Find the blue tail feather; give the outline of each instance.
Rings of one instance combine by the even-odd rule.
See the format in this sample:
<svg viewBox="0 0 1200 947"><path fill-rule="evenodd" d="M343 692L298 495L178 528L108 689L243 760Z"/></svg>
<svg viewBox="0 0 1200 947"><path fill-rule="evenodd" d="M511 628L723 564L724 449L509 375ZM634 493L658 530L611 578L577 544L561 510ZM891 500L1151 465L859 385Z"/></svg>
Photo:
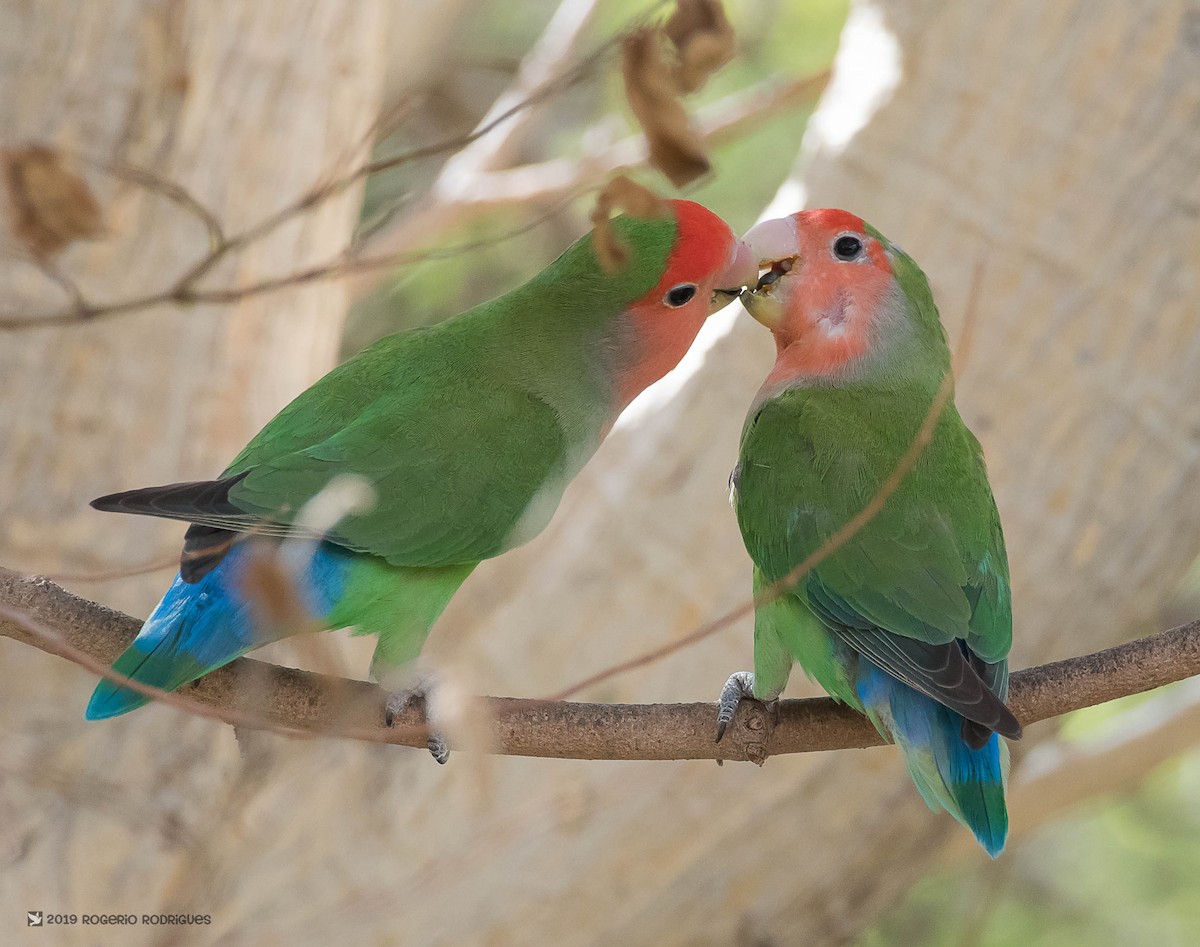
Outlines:
<svg viewBox="0 0 1200 947"><path fill-rule="evenodd" d="M178 575L135 639L115 663L112 669L137 681L169 691L198 678L248 652L290 632L282 629L265 629L257 622L252 604L241 588L247 562L256 551L251 541L237 543L218 566L194 584L187 584ZM326 615L341 596L353 553L322 542L308 564L304 583L297 583L308 600L304 603L315 617ZM120 715L146 704L150 698L106 679L99 681L86 710L86 719L97 720Z"/></svg>
<svg viewBox="0 0 1200 947"><path fill-rule="evenodd" d="M962 737L963 717L890 676L863 659L856 688L869 716L900 748L913 781L931 809L943 808L969 829L992 858L1000 854L1006 842L1008 823L1005 796L1008 755L1003 741L995 732L980 749L972 749Z"/></svg>

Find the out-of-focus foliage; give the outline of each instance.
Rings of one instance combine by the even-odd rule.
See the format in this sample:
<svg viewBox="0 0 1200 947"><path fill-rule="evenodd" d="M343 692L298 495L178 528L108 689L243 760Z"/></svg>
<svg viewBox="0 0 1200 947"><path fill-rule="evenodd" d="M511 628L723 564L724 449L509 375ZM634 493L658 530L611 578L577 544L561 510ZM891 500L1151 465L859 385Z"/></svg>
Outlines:
<svg viewBox="0 0 1200 947"><path fill-rule="evenodd" d="M584 197L521 235L471 253L402 268L351 313L344 349L349 355L385 333L437 321L509 289L536 273L588 228L587 215L592 197ZM485 5L460 36L457 61L438 88L430 91L430 108L421 109L379 147L380 155L392 154L469 131L481 117L480 105L506 87L524 52L536 40L557 2L523 5ZM804 77L829 68L848 9L848 0L813 0L801 4L777 0L749 0L726 6L740 43L740 54L687 102L692 110L768 80ZM682 191L674 190L663 176L646 170L634 174L635 179L665 196L685 196L710 206L740 232L749 227L792 167L810 110L792 107L746 136L712 151L713 175ZM521 141L514 160L523 163L577 155L637 133L623 96L615 51L609 61L539 110L538 118ZM363 220L371 221L385 208L411 206L426 192L438 169L436 160L406 165L370 181ZM504 210L438 240L436 246L451 246L513 231L554 209L544 206ZM601 4L579 49L584 56L649 8L649 3L620 0Z"/></svg>
<svg viewBox="0 0 1200 947"><path fill-rule="evenodd" d="M929 947L1060 947L1064 945L1181 947L1200 943L1200 799L1200 752L1193 752L1157 767L1134 791L1096 797L1016 844L995 863L973 861L973 869L959 865L927 876L860 941L860 947L920 944ZM1147 698L1143 695L1084 710L1065 718L1061 733L1067 743L1095 740Z"/></svg>

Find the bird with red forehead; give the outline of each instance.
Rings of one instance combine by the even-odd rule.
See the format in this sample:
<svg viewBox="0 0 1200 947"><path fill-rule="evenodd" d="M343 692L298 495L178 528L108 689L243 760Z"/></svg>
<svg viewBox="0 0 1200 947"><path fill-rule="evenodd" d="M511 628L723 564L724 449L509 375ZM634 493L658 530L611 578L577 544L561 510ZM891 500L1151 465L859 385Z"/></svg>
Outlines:
<svg viewBox="0 0 1200 947"><path fill-rule="evenodd" d="M835 698L866 714L884 737L898 745L915 785L931 808L943 808L969 829L993 858L1005 845L1008 822L1004 793L1008 755L1001 737L1018 738L1022 728L1005 703L1011 635L1010 589L1004 539L980 448L950 399L940 408L929 442L877 514L845 541L832 545L833 537L878 495L925 425L951 368L947 341L926 277L907 254L860 218L840 209L820 209L759 223L742 238L765 271L753 291L741 297L750 314L773 332L776 361L751 407L731 481L731 501L755 570L754 672L735 672L724 687L718 710L718 740L744 695L771 702L782 692L794 661ZM820 550L828 553L797 579L797 567Z"/></svg>
<svg viewBox="0 0 1200 947"><path fill-rule="evenodd" d="M264 644L306 630L349 627L378 637L371 673L395 690L387 708L387 720L418 695L408 671L438 616L478 563L529 541L547 525L567 485L589 459L632 398L678 364L708 317L758 278L754 261L721 218L692 201L666 201L651 216L622 216L609 222L628 259L614 271L604 264L595 235L585 235L536 276L520 287L433 327L391 334L336 368L281 410L215 479L124 491L92 502L99 509L186 521L180 573L113 670L145 685L173 690ZM341 517L317 530L308 511L336 479L350 474L371 500L346 506ZM265 554L289 567L293 607L272 609L257 589L255 562ZM146 696L106 679L99 683L86 710L90 719L114 717L146 703ZM446 745L436 734L429 748L444 761ZM289 539L311 540L277 551Z"/></svg>

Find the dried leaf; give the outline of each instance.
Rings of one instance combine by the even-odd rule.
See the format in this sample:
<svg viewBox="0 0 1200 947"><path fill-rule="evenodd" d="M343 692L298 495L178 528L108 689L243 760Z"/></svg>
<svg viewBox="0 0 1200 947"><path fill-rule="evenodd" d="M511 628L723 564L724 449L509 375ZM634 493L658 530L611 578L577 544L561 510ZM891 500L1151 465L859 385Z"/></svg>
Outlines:
<svg viewBox="0 0 1200 947"><path fill-rule="evenodd" d="M668 215L669 211L666 202L653 192L623 175L612 179L600 192L590 216L593 226L593 243L601 266L607 273L615 273L629 261L630 249L619 239L611 225L611 213L619 207L632 216L648 218Z"/></svg>
<svg viewBox="0 0 1200 947"><path fill-rule="evenodd" d="M606 216L618 209L634 217L645 218L657 218L671 215L668 203L652 191L624 175L617 175L598 193L596 209L593 213L602 213Z"/></svg>
<svg viewBox="0 0 1200 947"><path fill-rule="evenodd" d="M682 91L689 93L699 90L711 75L733 58L736 50L736 37L720 0L677 0L675 10L664 26L664 32L679 54L675 72Z"/></svg>
<svg viewBox="0 0 1200 947"><path fill-rule="evenodd" d="M7 194L11 230L37 258L46 259L57 254L75 239L91 239L101 235L104 229L101 208L84 180L65 167L59 152L44 146L32 145L21 149L4 150L0 155Z"/></svg>
<svg viewBox="0 0 1200 947"><path fill-rule="evenodd" d="M702 141L691 125L690 120L680 101L681 85L675 69L664 60L660 31L645 28L624 40L622 51L622 69L627 101L647 137L651 164L661 170L675 186L680 187L709 171L710 167Z"/></svg>

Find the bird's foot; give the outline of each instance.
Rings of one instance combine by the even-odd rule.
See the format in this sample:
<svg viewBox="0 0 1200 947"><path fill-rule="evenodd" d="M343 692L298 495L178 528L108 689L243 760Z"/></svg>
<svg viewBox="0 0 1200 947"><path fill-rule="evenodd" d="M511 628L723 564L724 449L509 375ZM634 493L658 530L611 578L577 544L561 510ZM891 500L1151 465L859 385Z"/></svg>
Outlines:
<svg viewBox="0 0 1200 947"><path fill-rule="evenodd" d="M747 671L740 671L732 673L723 687L717 706L717 726L715 742L719 743L723 737L728 726L733 720L738 706L743 698L753 698L754 676L753 672Z"/></svg>
<svg viewBox="0 0 1200 947"><path fill-rule="evenodd" d="M719 744L743 699L750 699L756 706L756 710L745 718L745 731L738 736L738 742L749 760L759 765L765 762L772 732L779 719L779 701L777 695L768 699L757 698L754 693L755 676L752 672L742 671L731 675L724 686L718 702L716 742ZM719 765L724 761L717 759Z"/></svg>
<svg viewBox="0 0 1200 947"><path fill-rule="evenodd" d="M422 706L428 731L427 746L434 759L440 764L445 764L449 756L449 748L445 735L431 726L429 719L429 697L436 687L436 681L432 676L427 674L416 681L412 686L389 694L385 707L385 722L388 727L394 726L396 718L416 703Z"/></svg>

